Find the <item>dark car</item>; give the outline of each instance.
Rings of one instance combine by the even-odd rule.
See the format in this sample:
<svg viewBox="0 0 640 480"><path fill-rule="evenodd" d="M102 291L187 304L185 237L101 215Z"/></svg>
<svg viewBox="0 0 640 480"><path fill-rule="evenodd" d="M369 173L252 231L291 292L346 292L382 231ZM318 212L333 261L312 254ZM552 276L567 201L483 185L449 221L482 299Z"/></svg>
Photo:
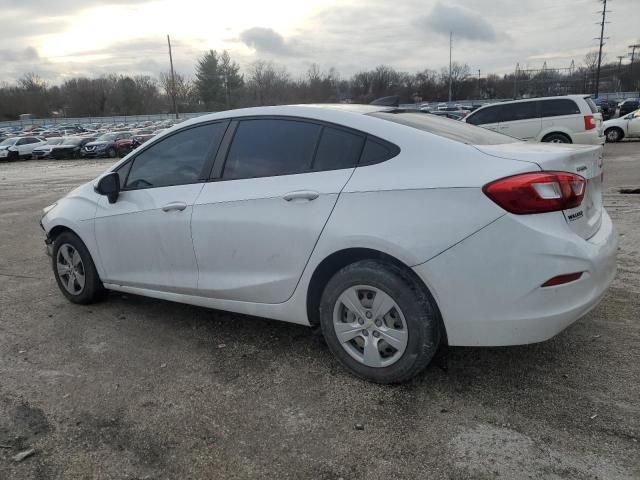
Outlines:
<svg viewBox="0 0 640 480"><path fill-rule="evenodd" d="M119 157L123 157L135 149L143 143L139 139L137 135L130 138L121 139L116 141L116 147L117 153Z"/></svg>
<svg viewBox="0 0 640 480"><path fill-rule="evenodd" d="M616 107L617 107L616 103L605 99L595 99L594 102L597 106L602 114L603 120L608 120L614 116L616 111Z"/></svg>
<svg viewBox="0 0 640 480"><path fill-rule="evenodd" d="M117 143L120 140L128 139L132 138L132 132L113 132L111 133L106 133L97 138L95 141L87 143L82 149L81 153L82 157L87 158L105 157L110 158L115 158L119 155Z"/></svg>
<svg viewBox="0 0 640 480"><path fill-rule="evenodd" d="M50 156L56 160L74 158L81 158L82 154L82 148L88 143L95 141L97 137L66 137L62 143L53 147Z"/></svg>
<svg viewBox="0 0 640 480"><path fill-rule="evenodd" d="M619 117L622 117L627 114L639 109L640 107L640 99L627 99L619 104L620 111L619 113Z"/></svg>

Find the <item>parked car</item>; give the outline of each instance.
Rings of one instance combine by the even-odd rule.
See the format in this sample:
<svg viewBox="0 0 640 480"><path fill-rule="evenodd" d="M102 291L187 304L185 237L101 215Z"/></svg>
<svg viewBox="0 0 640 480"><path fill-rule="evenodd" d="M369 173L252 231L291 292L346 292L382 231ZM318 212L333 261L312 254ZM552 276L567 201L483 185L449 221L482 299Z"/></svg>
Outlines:
<svg viewBox="0 0 640 480"><path fill-rule="evenodd" d="M602 115L603 120L605 121L615 116L617 106L616 103L605 99L598 98L598 99L593 100Z"/></svg>
<svg viewBox="0 0 640 480"><path fill-rule="evenodd" d="M46 139L46 143L37 147L32 150L31 157L33 159L43 159L50 158L51 151L55 145L60 145L63 141L63 137L51 137Z"/></svg>
<svg viewBox="0 0 640 480"><path fill-rule="evenodd" d="M132 151L136 148L142 144L135 136L131 137L122 139L116 141L116 148L118 157L123 157Z"/></svg>
<svg viewBox="0 0 640 480"><path fill-rule="evenodd" d="M51 151L51 157L57 160L75 158L81 158L82 154L82 147L88 143L95 141L97 137L65 137L61 144L54 146Z"/></svg>
<svg viewBox="0 0 640 480"><path fill-rule="evenodd" d="M106 133L98 137L95 141L86 143L82 149L82 157L90 158L101 157L115 158L118 156L117 141L120 140L131 138L132 136L131 132L122 131L124 132L118 132Z"/></svg>
<svg viewBox="0 0 640 480"><path fill-rule="evenodd" d="M604 130L607 142L616 142L621 140L626 137L629 138L636 138L640 137L640 110L637 110L624 116L604 122Z"/></svg>
<svg viewBox="0 0 640 480"><path fill-rule="evenodd" d="M45 140L41 138L33 136L26 136L24 137L11 137L6 139L0 143L0 159L4 158L10 161L14 160L31 158L32 151L38 147L45 144Z"/></svg>
<svg viewBox="0 0 640 480"><path fill-rule="evenodd" d="M104 289L114 290L320 327L332 352L354 374L384 384L410 379L429 363L439 345L494 346L538 342L551 338L594 307L603 296L616 271L617 234L601 200L602 146L532 144L460 122L380 106L362 105L261 107L210 114L180 124L117 163L106 173L48 207L41 218L56 280L63 295L74 303L87 304L99 298Z"/></svg>
<svg viewBox="0 0 640 480"><path fill-rule="evenodd" d="M622 117L640 108L640 99L626 99L618 104L619 108L619 117Z"/></svg>
<svg viewBox="0 0 640 480"><path fill-rule="evenodd" d="M503 102L486 105L469 114L463 121L509 135L520 139L540 142L563 143L596 144L603 144L605 139L602 127L602 116L589 96L576 95L558 97L549 97Z"/></svg>

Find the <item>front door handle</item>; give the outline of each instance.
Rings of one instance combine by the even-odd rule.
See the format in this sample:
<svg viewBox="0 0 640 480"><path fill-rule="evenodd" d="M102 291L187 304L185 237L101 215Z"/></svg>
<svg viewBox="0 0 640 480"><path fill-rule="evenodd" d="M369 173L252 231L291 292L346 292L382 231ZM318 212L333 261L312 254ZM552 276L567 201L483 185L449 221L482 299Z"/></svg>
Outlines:
<svg viewBox="0 0 640 480"><path fill-rule="evenodd" d="M171 202L163 206L162 209L164 212L175 211L180 211L185 210L187 206L186 204L187 203L175 201L177 202Z"/></svg>
<svg viewBox="0 0 640 480"><path fill-rule="evenodd" d="M300 190L296 191L290 192L284 195L283 199L289 202L297 200L305 200L310 201L314 200L319 197L319 193L315 191L307 190Z"/></svg>

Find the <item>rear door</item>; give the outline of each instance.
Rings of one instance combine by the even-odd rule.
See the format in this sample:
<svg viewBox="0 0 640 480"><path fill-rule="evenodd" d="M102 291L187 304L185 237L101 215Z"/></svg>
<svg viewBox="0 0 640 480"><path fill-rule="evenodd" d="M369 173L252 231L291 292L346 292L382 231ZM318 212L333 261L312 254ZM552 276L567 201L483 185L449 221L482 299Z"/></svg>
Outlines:
<svg viewBox="0 0 640 480"><path fill-rule="evenodd" d="M364 135L339 128L287 117L263 117L234 121L230 129L236 128L226 154L221 152L216 160L213 180L206 184L194 206L192 225L193 242L199 269L198 289L200 295L221 299L274 304L284 302L292 295L307 262L342 189L352 174L363 148Z"/></svg>
<svg viewBox="0 0 640 480"><path fill-rule="evenodd" d="M536 139L541 129L541 120L538 113L538 101L523 101L520 102L502 105L502 122L499 126L499 132L507 135L524 140Z"/></svg>
<svg viewBox="0 0 640 480"><path fill-rule="evenodd" d="M569 98L558 98L558 99L539 100L540 115L542 122L542 130L547 132L556 131L583 132L585 129L584 117L581 112L579 107L575 101Z"/></svg>
<svg viewBox="0 0 640 480"><path fill-rule="evenodd" d="M631 118L627 120L627 135L630 137L640 137L640 109L632 114Z"/></svg>

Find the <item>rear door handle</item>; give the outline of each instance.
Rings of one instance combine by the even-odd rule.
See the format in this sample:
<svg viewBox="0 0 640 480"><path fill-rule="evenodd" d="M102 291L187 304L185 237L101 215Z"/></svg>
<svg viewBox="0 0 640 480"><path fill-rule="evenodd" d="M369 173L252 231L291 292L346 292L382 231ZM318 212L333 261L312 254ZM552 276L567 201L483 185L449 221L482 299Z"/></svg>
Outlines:
<svg viewBox="0 0 640 480"><path fill-rule="evenodd" d="M163 206L162 209L164 212L175 211L180 211L185 210L187 206L186 204L187 203L175 201L177 202L171 202Z"/></svg>
<svg viewBox="0 0 640 480"><path fill-rule="evenodd" d="M297 200L305 200L310 201L314 200L319 197L319 193L315 191L307 190L298 190L300 191L295 191L285 194L282 198L289 202Z"/></svg>

